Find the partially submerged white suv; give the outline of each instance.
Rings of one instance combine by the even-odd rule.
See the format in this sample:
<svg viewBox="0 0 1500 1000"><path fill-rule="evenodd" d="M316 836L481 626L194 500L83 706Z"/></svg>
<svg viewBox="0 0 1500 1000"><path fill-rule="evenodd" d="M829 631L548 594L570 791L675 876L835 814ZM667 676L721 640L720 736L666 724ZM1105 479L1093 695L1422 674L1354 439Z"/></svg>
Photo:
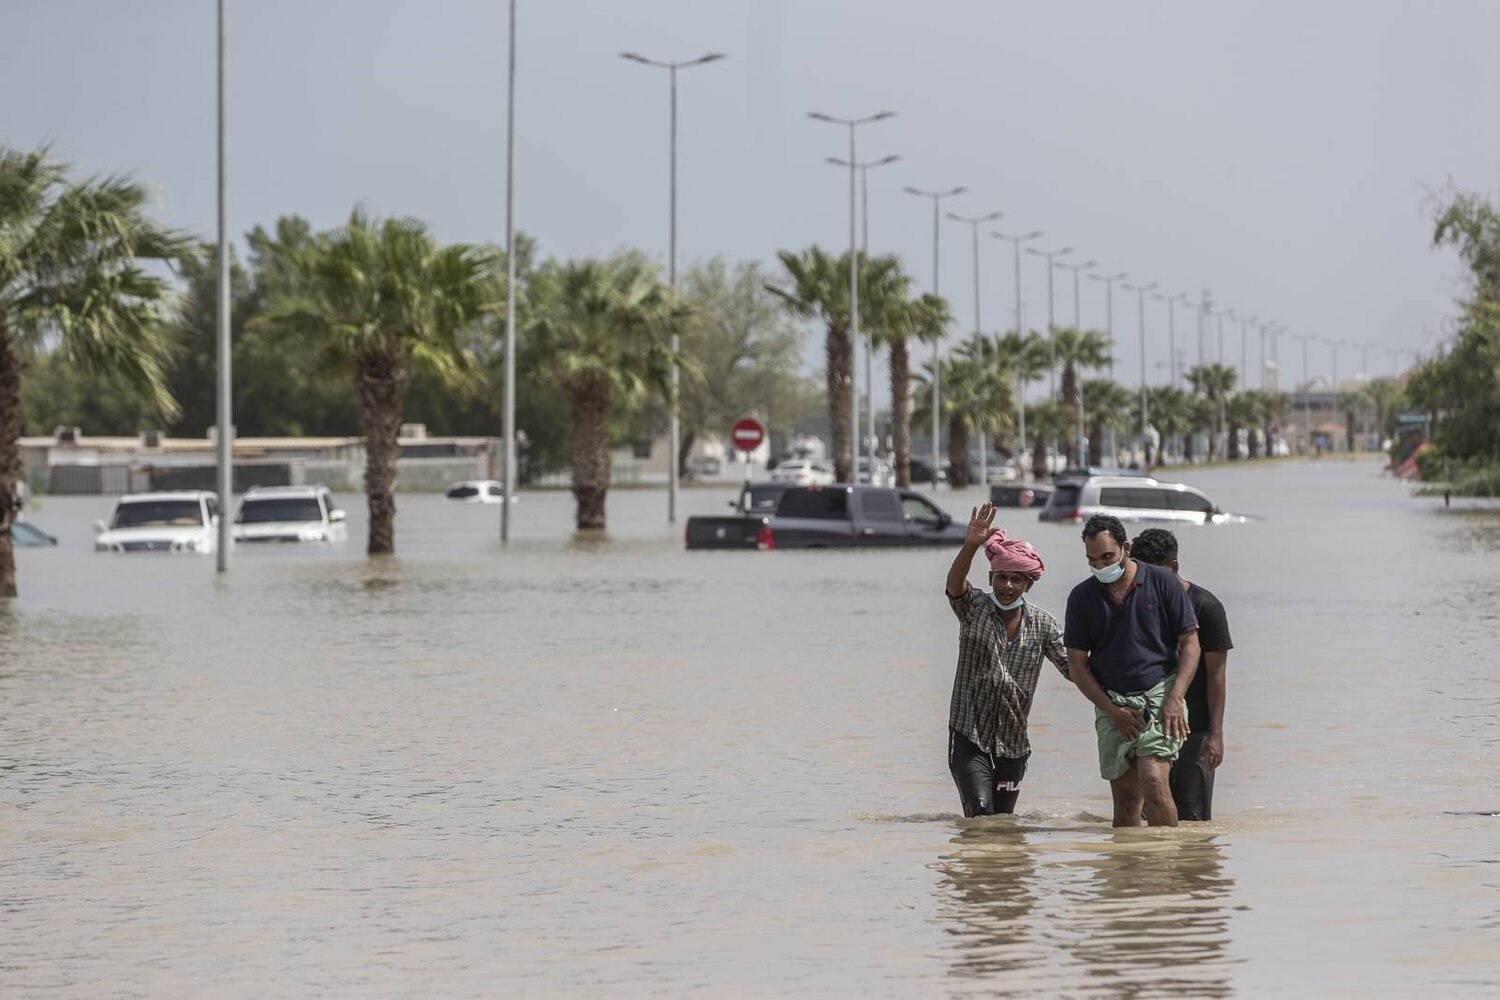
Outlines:
<svg viewBox="0 0 1500 1000"><path fill-rule="evenodd" d="M233 536L236 542L275 542L308 543L341 542L346 538L345 511L338 508L328 488L317 486L253 487L242 496L235 518Z"/></svg>
<svg viewBox="0 0 1500 1000"><path fill-rule="evenodd" d="M107 522L96 522L95 550L106 552L132 552L212 553L215 548L215 531L219 516L217 495L208 491L172 491L126 495L118 500Z"/></svg>

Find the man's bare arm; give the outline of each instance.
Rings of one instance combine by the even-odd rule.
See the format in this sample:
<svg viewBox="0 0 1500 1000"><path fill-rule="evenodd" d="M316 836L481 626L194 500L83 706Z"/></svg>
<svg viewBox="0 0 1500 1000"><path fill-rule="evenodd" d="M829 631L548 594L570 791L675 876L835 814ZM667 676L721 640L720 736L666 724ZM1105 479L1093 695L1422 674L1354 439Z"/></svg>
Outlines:
<svg viewBox="0 0 1500 1000"><path fill-rule="evenodd" d="M994 530L992 526L996 511L992 503L987 502L972 511L965 541L956 555L947 575L946 592L950 598L962 597L967 591L967 578L974 558Z"/></svg>
<svg viewBox="0 0 1500 1000"><path fill-rule="evenodd" d="M1227 667L1227 651L1202 653L1203 669L1207 671L1206 685L1209 706L1211 732L1205 743L1203 753L1205 766L1212 772L1223 762L1223 730L1226 699Z"/></svg>
<svg viewBox="0 0 1500 1000"><path fill-rule="evenodd" d="M1197 669L1200 656L1200 648L1196 629L1179 636L1177 668L1172 687L1164 699L1161 715L1163 732L1171 739L1185 740L1189 734L1184 702L1185 693Z"/></svg>

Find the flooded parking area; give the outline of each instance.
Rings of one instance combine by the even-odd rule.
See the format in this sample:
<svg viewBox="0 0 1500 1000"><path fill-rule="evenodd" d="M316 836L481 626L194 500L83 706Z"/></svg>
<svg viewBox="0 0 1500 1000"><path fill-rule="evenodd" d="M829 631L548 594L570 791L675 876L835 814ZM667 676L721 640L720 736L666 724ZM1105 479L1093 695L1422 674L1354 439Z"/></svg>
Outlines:
<svg viewBox="0 0 1500 1000"><path fill-rule="evenodd" d="M970 996L1493 995L1500 987L1500 679L1500 511L1446 511L1362 462L1300 462L1187 475L1223 506L1264 520L1180 531L1182 570L1224 600L1235 639L1215 822L1162 831L1110 829L1108 787L1097 777L1090 705L1051 670L1042 675L1032 720L1033 756L1015 819L962 820L944 756L956 630L942 592L949 550L686 552L659 491L612 492L607 538L575 539L568 493L529 493L516 505L513 543L499 546L497 509L401 496L395 559L364 558L362 497L348 496L350 542L340 547L257 547L237 552L231 574L216 579L210 557L94 554L90 526L109 506L100 498L46 498L32 516L62 544L19 552L21 597L0 611L0 976L6 996ZM999 524L1036 544L1049 569L1030 597L1055 612L1087 570L1076 525L1039 524L1031 512L1001 511ZM733 490L684 490L687 512L722 513ZM982 498L976 492L936 496L957 517Z"/></svg>

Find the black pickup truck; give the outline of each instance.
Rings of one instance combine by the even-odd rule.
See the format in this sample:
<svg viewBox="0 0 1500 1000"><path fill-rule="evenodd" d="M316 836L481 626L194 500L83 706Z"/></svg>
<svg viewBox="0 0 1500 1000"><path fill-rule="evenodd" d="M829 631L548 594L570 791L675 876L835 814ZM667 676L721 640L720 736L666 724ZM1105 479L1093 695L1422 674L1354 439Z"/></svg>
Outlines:
<svg viewBox="0 0 1500 1000"><path fill-rule="evenodd" d="M961 544L966 534L966 524L956 524L952 517L915 491L860 485L785 487L773 514L752 513L742 518L690 518L686 530L687 548L745 548L768 549L852 547L888 547Z"/></svg>

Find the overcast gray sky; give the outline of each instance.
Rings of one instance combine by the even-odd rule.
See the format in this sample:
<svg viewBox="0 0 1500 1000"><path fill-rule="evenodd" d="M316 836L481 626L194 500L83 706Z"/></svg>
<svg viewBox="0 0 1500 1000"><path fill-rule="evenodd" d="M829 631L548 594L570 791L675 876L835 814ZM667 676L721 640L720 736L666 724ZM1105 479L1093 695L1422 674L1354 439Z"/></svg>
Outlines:
<svg viewBox="0 0 1500 1000"><path fill-rule="evenodd" d="M1448 185L1493 192L1500 153L1491 107L1499 78L1500 5L1484 2L1028 3L872 0L520 0L516 220L550 255L593 255L632 245L666 255L667 76L618 59L624 49L673 60L721 49L731 58L680 75L680 256L772 259L776 249L847 245L847 175L822 160L845 152L845 132L805 118L810 109L847 117L891 108L899 117L860 129L860 159L899 153L902 162L871 173L871 250L900 253L925 289L931 283L931 204L901 192L902 186L971 188L947 206L965 213L1004 211L1003 228L1047 231L1045 246L1070 245L1105 268L1196 297L1207 287L1220 304L1287 324L1294 333L1428 350L1452 321L1464 273L1451 252L1430 250L1432 199ZM503 241L506 0L229 0L230 217L235 234L293 211L332 226L359 200L378 213L421 216L445 239ZM163 219L211 236L214 225L214 0L5 0L0 5L0 142L25 148L47 141L86 172L129 171L156 187ZM1009 245L985 238L980 249L984 327L1009 326L1015 299ZM972 262L967 227L943 223L941 284L965 330L972 324ZM1121 380L1134 385L1139 369L1135 297L1115 297ZM1045 268L1026 257L1021 294L1029 327L1045 325ZM1165 381L1166 306L1147 301L1148 373ZM1105 326L1103 286L1084 282L1082 323ZM1283 338L1284 385L1302 377L1301 347ZM1072 321L1071 277L1060 273L1055 290L1058 322ZM1194 319L1180 310L1177 343L1196 361ZM1314 346L1313 373L1328 374L1330 349ZM1358 351L1343 350L1340 375L1360 370ZM1389 373L1393 359L1372 350L1369 369ZM1239 353L1238 324L1228 325L1226 352Z"/></svg>

